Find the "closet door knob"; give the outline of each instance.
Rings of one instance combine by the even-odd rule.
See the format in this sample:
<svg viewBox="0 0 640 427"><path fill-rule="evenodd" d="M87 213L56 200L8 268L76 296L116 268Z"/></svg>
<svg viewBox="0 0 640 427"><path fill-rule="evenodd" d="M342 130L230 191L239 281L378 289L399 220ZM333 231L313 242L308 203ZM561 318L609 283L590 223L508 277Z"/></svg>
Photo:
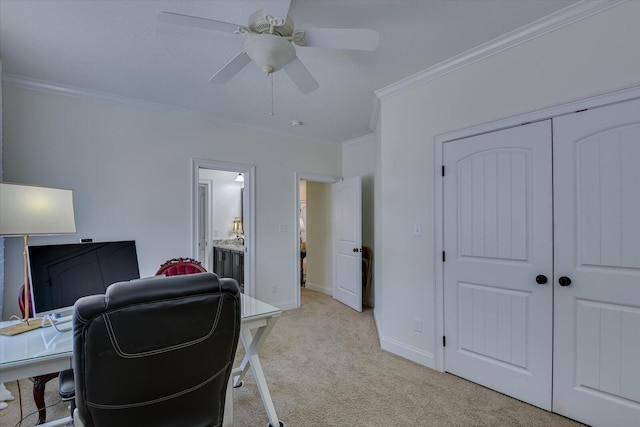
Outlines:
<svg viewBox="0 0 640 427"><path fill-rule="evenodd" d="M571 284L571 280L569 277L563 276L561 277L560 277L558 281L560 286L561 286L565 287L570 285Z"/></svg>
<svg viewBox="0 0 640 427"><path fill-rule="evenodd" d="M542 285L546 284L548 281L547 277L544 275L538 275L535 280L537 284Z"/></svg>

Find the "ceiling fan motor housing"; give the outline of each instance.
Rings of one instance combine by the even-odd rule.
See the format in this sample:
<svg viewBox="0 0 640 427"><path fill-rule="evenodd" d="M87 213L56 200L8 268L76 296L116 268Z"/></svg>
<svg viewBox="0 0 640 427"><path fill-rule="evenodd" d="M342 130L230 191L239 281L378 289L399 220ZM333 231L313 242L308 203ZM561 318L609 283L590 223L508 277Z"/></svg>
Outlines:
<svg viewBox="0 0 640 427"><path fill-rule="evenodd" d="M258 10L251 15L248 19L248 27L252 32L260 34L271 34L272 23L272 19L283 19L280 17L272 17L263 10ZM273 33L284 37L288 37L292 35L294 30L294 24L291 18L287 16L283 24L278 26L273 26Z"/></svg>

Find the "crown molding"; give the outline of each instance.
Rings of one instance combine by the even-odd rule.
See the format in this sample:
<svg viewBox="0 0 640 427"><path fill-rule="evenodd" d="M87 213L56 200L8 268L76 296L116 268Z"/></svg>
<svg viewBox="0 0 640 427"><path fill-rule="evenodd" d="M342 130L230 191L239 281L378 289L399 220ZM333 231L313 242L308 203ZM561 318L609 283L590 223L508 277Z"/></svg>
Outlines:
<svg viewBox="0 0 640 427"><path fill-rule="evenodd" d="M305 136L298 136L275 130L236 122L188 109L160 103L93 90L64 85L5 73L1 79L2 83L10 86L55 94L87 99L91 99L149 110L153 110L203 119L212 122L217 125L245 130L254 131L292 138L297 138L305 140L312 143L318 143L336 145L340 143L317 139Z"/></svg>
<svg viewBox="0 0 640 427"><path fill-rule="evenodd" d="M386 99L406 92L420 85L476 62L501 52L592 16L611 8L628 2L630 0L583 0L537 20L448 59L392 84L374 91L374 104L369 125L372 130L376 128L381 102Z"/></svg>
<svg viewBox="0 0 640 427"><path fill-rule="evenodd" d="M375 133L371 133L345 141L342 144L343 147L349 145L356 144L362 142L367 142L375 138Z"/></svg>
<svg viewBox="0 0 640 427"><path fill-rule="evenodd" d="M15 87L80 98L86 98L131 106L157 110L197 117L209 119L215 119L195 111L172 106L114 94L71 86L64 85L46 81L29 78L24 76L5 74L2 79L3 84Z"/></svg>

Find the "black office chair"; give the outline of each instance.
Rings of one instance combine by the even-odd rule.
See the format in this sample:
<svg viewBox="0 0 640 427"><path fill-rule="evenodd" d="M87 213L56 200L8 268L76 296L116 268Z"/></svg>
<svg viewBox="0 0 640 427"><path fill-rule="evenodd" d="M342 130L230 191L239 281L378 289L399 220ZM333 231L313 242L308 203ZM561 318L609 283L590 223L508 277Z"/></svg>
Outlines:
<svg viewBox="0 0 640 427"><path fill-rule="evenodd" d="M73 318L73 377L68 370L60 376L61 390L72 396L71 381L75 386L75 398L74 425L91 427L124 425L147 426L222 426L227 387L237 346L241 324L240 291L235 279L220 279L213 273L193 274L167 277L161 276L110 285L105 294L81 298L75 303Z"/></svg>

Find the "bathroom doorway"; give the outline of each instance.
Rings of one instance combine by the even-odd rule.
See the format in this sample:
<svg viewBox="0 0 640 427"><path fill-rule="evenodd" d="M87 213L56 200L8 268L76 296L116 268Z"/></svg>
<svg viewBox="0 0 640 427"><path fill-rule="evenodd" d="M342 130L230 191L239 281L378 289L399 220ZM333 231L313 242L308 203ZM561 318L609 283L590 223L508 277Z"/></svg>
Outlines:
<svg viewBox="0 0 640 427"><path fill-rule="evenodd" d="M236 278L246 294L253 296L255 291L255 207L254 182L255 166L202 159L192 159L192 257L198 259L208 271L215 272L222 277L232 277Z"/></svg>

